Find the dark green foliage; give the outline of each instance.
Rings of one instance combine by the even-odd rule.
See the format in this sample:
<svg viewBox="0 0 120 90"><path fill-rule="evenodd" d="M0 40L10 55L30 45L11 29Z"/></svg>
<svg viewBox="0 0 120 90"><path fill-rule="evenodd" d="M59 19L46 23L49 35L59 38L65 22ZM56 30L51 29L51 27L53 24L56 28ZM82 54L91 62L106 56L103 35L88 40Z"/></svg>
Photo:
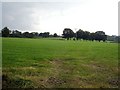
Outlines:
<svg viewBox="0 0 120 90"><path fill-rule="evenodd" d="M76 40L80 39L87 40L92 40L92 41L96 40L100 42L100 41L104 41L104 43L107 39L109 42L109 39L110 39L110 42L111 40L110 38L113 37L111 36L112 37L108 38L108 36L104 33L106 32L100 31L96 31L95 33L91 33L88 31L84 31L80 29L75 33L69 28L65 28L63 31L63 38L66 38L67 40L71 40L71 38L75 38L73 39L74 41L76 37ZM45 38L50 37L60 37L62 36L58 36L57 33L54 33L53 35L48 32L40 33L36 32L28 33L30 32L25 32L23 33L17 30L13 30L12 32L6 27L1 30L2 34L2 37L12 37L27 38L34 38L41 37ZM120 42L119 36L115 36L117 37L114 37L114 41L113 38L112 38L112 41L116 42Z"/></svg>
<svg viewBox="0 0 120 90"><path fill-rule="evenodd" d="M58 36L57 33L53 33L55 34L52 36L57 37Z"/></svg>
<svg viewBox="0 0 120 90"><path fill-rule="evenodd" d="M32 38L34 37L33 33L25 32L23 33L23 37Z"/></svg>
<svg viewBox="0 0 120 90"><path fill-rule="evenodd" d="M78 37L75 38L79 39L83 39L83 37L84 31L80 29L76 32L76 36Z"/></svg>
<svg viewBox="0 0 120 90"><path fill-rule="evenodd" d="M63 38L67 38L67 40L68 40L75 36L74 32L69 28L65 28L63 31Z"/></svg>
<svg viewBox="0 0 120 90"><path fill-rule="evenodd" d="M95 33L90 33L90 40L93 40L91 41L95 40Z"/></svg>
<svg viewBox="0 0 120 90"><path fill-rule="evenodd" d="M10 36L10 32L12 32L6 27L5 26L2 30L2 37L9 37Z"/></svg>
<svg viewBox="0 0 120 90"><path fill-rule="evenodd" d="M107 35L106 37L105 32L101 31L97 31L96 33L95 31L95 40L98 40L100 43L101 40L105 41L107 39Z"/></svg>
<svg viewBox="0 0 120 90"><path fill-rule="evenodd" d="M80 29L76 32L76 37L78 41L78 39L89 40L93 40L91 41L96 40L98 40L100 43L101 40L105 41L107 39L107 35L104 34L106 33L102 31L98 31L94 33L91 33L87 31L84 31Z"/></svg>
<svg viewBox="0 0 120 90"><path fill-rule="evenodd" d="M75 36L78 41L78 39L89 40L93 40L91 41L98 40L100 43L101 39L102 41L106 41L107 39L107 35L104 34L106 33L102 31L98 31L94 33L90 33L89 31L84 31L81 29L80 29L75 33L69 28L65 28L63 31L63 38L67 38L67 40L68 40L74 37L75 38ZM76 39L74 39L74 40L75 40Z"/></svg>
<svg viewBox="0 0 120 90"><path fill-rule="evenodd" d="M41 37L45 38L51 36L51 37L55 37L59 36L55 33L54 35L50 35L50 33L48 32L40 33L40 34L37 32L30 32L32 33L28 32L25 32L23 33L17 30L10 31L8 28L9 27L6 27L2 29L0 35L0 37L2 32L2 37L12 37L25 38L32 38Z"/></svg>
<svg viewBox="0 0 120 90"><path fill-rule="evenodd" d="M41 37L45 37L43 38L49 37L49 34L51 33L47 32L43 32L45 33L40 33L39 36Z"/></svg>
<svg viewBox="0 0 120 90"><path fill-rule="evenodd" d="M20 31L16 30L11 32L13 33L9 35L11 36L9 37L22 37L22 33Z"/></svg>
<svg viewBox="0 0 120 90"><path fill-rule="evenodd" d="M83 37L83 39L88 40L90 39L90 32L86 31L85 30Z"/></svg>

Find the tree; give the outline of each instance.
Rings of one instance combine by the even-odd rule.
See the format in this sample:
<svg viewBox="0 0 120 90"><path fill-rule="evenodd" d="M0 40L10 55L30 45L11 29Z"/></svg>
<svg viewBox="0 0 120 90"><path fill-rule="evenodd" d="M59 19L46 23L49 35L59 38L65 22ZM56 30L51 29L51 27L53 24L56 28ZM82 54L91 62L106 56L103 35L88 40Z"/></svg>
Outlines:
<svg viewBox="0 0 120 90"><path fill-rule="evenodd" d="M83 39L84 31L80 29L76 32L76 36L77 40L79 39Z"/></svg>
<svg viewBox="0 0 120 90"><path fill-rule="evenodd" d="M2 37L9 37L11 31L6 27L5 26L2 30Z"/></svg>
<svg viewBox="0 0 120 90"><path fill-rule="evenodd" d="M95 40L95 33L90 33L90 35L89 39L93 41Z"/></svg>
<svg viewBox="0 0 120 90"><path fill-rule="evenodd" d="M86 31L84 31L83 34L82 38L85 40L89 40L90 38L90 32Z"/></svg>
<svg viewBox="0 0 120 90"><path fill-rule="evenodd" d="M34 37L38 37L39 36L38 32L32 32L32 33Z"/></svg>
<svg viewBox="0 0 120 90"><path fill-rule="evenodd" d="M53 37L57 37L58 36L57 33L54 33Z"/></svg>
<svg viewBox="0 0 120 90"><path fill-rule="evenodd" d="M13 30L11 36L14 37L22 37L22 33L20 31L16 30L14 32Z"/></svg>
<svg viewBox="0 0 120 90"><path fill-rule="evenodd" d="M25 32L23 33L23 37L32 38L34 37L33 33Z"/></svg>
<svg viewBox="0 0 120 90"><path fill-rule="evenodd" d="M0 30L0 37L2 37L2 34Z"/></svg>
<svg viewBox="0 0 120 90"><path fill-rule="evenodd" d="M63 32L62 36L63 34L63 38L67 38L67 40L68 40L75 36L74 32L69 28L65 28L63 31Z"/></svg>
<svg viewBox="0 0 120 90"><path fill-rule="evenodd" d="M105 35L105 32L101 31L96 31L95 34L95 40L98 40L100 42L102 39L103 41L107 40L107 35Z"/></svg>
<svg viewBox="0 0 120 90"><path fill-rule="evenodd" d="M34 36L34 34L33 33L29 33L28 39L29 38L33 38Z"/></svg>
<svg viewBox="0 0 120 90"><path fill-rule="evenodd" d="M39 36L41 37L45 37L43 38L49 37L49 34L51 33L47 32L43 32L45 33L40 33Z"/></svg>
<svg viewBox="0 0 120 90"><path fill-rule="evenodd" d="M49 37L50 32L49 34L49 32L44 32L42 35L42 37L46 37L44 38Z"/></svg>
<svg viewBox="0 0 120 90"><path fill-rule="evenodd" d="M42 37L43 35L43 33L40 33L39 36Z"/></svg>

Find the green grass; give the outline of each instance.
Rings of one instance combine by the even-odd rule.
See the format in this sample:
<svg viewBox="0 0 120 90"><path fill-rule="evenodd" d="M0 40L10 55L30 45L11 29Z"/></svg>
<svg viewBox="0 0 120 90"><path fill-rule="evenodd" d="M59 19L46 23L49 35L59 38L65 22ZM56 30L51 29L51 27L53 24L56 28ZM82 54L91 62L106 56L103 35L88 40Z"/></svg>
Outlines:
<svg viewBox="0 0 120 90"><path fill-rule="evenodd" d="M3 82L3 86L4 88L8 87L12 87L12 88L16 87L29 88L33 87L36 88L96 88L105 87L109 88L114 87L118 87L118 79L117 81L118 75L118 44L116 43L95 42L87 41L72 41L53 39L37 39L17 38L3 38L2 41L2 55L3 77L4 75ZM18 82L21 84L17 85L17 83Z"/></svg>

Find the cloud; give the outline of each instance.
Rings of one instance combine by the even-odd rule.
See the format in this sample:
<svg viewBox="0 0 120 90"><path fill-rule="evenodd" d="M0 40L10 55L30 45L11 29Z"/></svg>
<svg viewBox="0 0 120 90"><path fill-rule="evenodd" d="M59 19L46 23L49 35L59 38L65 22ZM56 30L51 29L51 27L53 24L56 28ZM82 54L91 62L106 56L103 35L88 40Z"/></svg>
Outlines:
<svg viewBox="0 0 120 90"><path fill-rule="evenodd" d="M24 6L22 3L3 3L3 13L2 11L3 17L3 21L2 19L3 23L3 27L6 26L11 27L11 29L18 29L27 30L31 30L32 27L31 27L33 23L33 20L30 15L35 11L31 9L33 8L28 7L26 2L26 5L24 2Z"/></svg>
<svg viewBox="0 0 120 90"><path fill-rule="evenodd" d="M1 0L1 2L81 2L81 3L85 1L90 1L88 0Z"/></svg>
<svg viewBox="0 0 120 90"><path fill-rule="evenodd" d="M75 28L86 30L93 32L101 30L106 32L106 34L113 35L111 34L116 34L118 33L117 24L117 19L118 21L117 14L117 3L118 5L117 1L111 0L81 0L73 2L68 0L62 1L64 0L57 0L56 2L53 0L44 2L41 0L38 2L36 2L37 0L33 3L29 2L23 2L22 1L20 2L3 2L2 10L3 18L2 16L3 20L2 21L3 27L6 26L10 27L10 29L18 29L24 31L34 31L41 32L48 31L52 33L57 33L62 34L63 29L67 27L68 27L74 30L75 32ZM15 1L17 0L13 0L11 1ZM32 1L34 0L30 0Z"/></svg>
<svg viewBox="0 0 120 90"><path fill-rule="evenodd" d="M25 3L21 2L23 3L9 3L5 2L4 4L3 2L3 13L2 11L3 17L3 27L7 26L11 28L12 29L16 29L32 31L37 30L37 31L39 30L43 31L48 29L49 28L52 28L50 27L51 25L54 29L56 25L54 25L55 23L60 22L58 21L61 21L56 18L60 18L62 13L61 13L65 8L66 5L66 9L70 6L69 2L68 4L64 3L28 3L30 2ZM47 29L46 26L49 27Z"/></svg>

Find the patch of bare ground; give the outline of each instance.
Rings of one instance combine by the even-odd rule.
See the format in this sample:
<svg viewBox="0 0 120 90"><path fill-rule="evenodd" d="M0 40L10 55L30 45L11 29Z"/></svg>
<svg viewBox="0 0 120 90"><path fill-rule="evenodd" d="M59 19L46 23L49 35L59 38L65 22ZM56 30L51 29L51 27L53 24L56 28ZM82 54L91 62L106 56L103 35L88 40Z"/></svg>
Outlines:
<svg viewBox="0 0 120 90"><path fill-rule="evenodd" d="M94 62L87 64L81 64L81 65L90 69L91 70L102 73L108 73L108 71L114 71L118 71L118 68L112 68L114 67L110 68L107 66L103 65L99 63L94 63L96 62L92 63ZM114 69L115 70L113 70L113 69Z"/></svg>
<svg viewBox="0 0 120 90"><path fill-rule="evenodd" d="M76 73L76 69L75 65L73 65L65 64L69 61L61 60L55 59L57 60L51 60L50 63L54 69L53 68L54 75L47 78L46 82L46 86L55 87L59 87L57 88L61 87L65 87L74 88L72 87L77 88L84 87L85 83L84 84L82 77L81 79L76 77L77 76L74 76L75 71ZM84 80L85 82L85 79Z"/></svg>
<svg viewBox="0 0 120 90"><path fill-rule="evenodd" d="M86 85L90 86L91 84L91 82L90 84L86 78L82 78L81 76L81 79L79 75L79 78L77 75L76 77L77 71L78 66L77 68L76 65L71 65L73 64L69 65L69 63L68 65L69 61L61 60L55 59L57 60L51 60L50 63L50 65L51 63L54 69L54 75L47 78L46 83L47 85L45 86L49 85L47 86L56 87L65 87L74 88L78 88L85 87L85 85Z"/></svg>
<svg viewBox="0 0 120 90"><path fill-rule="evenodd" d="M67 83L66 80L64 80L58 77L52 77L52 76L48 78L46 84L48 84L50 86L54 87L58 87L62 86L62 85Z"/></svg>
<svg viewBox="0 0 120 90"><path fill-rule="evenodd" d="M120 80L117 78L110 78L108 81L110 85L115 86L113 87L118 87L118 86L120 82Z"/></svg>
<svg viewBox="0 0 120 90"><path fill-rule="evenodd" d="M54 75L54 76L58 76L61 71L63 65L63 61L58 59L54 60L51 60L50 63L53 69Z"/></svg>
<svg viewBox="0 0 120 90"><path fill-rule="evenodd" d="M64 64L62 60L57 59L53 60L49 60L51 61L49 62L51 65L51 70L53 71L50 71L54 74L52 76L48 76L45 81L44 79L42 82L44 82L44 86L48 87L46 88L53 87L51 88L57 87L55 88L62 86L67 83L67 81L61 78L60 74L64 74L62 71L64 67Z"/></svg>

